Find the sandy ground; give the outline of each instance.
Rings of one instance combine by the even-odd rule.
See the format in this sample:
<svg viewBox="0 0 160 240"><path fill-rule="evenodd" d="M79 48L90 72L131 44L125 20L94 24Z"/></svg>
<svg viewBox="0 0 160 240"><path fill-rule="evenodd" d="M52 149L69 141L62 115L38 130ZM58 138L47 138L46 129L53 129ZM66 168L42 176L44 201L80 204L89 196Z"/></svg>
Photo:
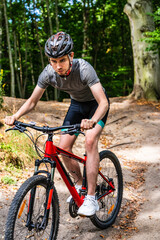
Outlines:
<svg viewBox="0 0 160 240"><path fill-rule="evenodd" d="M99 239L112 240L110 239L153 240L160 240L160 193L159 189L160 183L160 111L159 104L148 104L145 102L138 102L129 100L126 98L113 98L111 101L111 108L107 124L104 129L99 144L99 151L107 148L114 152L118 157L122 166L124 182L124 192L121 210L114 225L106 230L100 230L95 227L88 218L83 218L79 217L72 219L68 212L68 205L66 202L69 192L62 182L61 178L57 175L56 187L60 198L60 206L61 210L59 234L58 235L58 240L83 239L88 240ZM46 123L51 126L60 125L69 105L68 103L44 102L39 102L35 110L22 119L26 121L34 121L38 123ZM26 178L32 174L33 166L28 166L24 171L24 178L19 180L18 185L14 186L4 186L1 182L0 203L0 214L1 218L0 225L0 239L4 239L4 235L5 223L9 206L13 197L19 186ZM22 104L23 100L4 97L4 105L5 111L0 111L1 123L6 114L15 112ZM81 135L77 140L73 151L81 156L84 151L84 139ZM4 129L1 127L1 133L4 133ZM1 169L0 173L2 176L3 172Z"/></svg>

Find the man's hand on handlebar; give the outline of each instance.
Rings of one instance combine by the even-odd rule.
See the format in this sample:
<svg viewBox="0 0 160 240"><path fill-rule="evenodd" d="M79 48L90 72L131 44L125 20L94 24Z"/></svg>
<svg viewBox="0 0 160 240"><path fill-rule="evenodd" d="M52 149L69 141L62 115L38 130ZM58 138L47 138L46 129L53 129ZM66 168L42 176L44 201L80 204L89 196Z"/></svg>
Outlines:
<svg viewBox="0 0 160 240"><path fill-rule="evenodd" d="M82 132L84 130L88 130L94 128L96 124L96 122L91 119L83 119L81 122L81 126Z"/></svg>
<svg viewBox="0 0 160 240"><path fill-rule="evenodd" d="M17 120L15 116L16 115L11 115L13 116L6 116L5 119L5 124L10 125L8 126L13 126L15 121L16 120Z"/></svg>

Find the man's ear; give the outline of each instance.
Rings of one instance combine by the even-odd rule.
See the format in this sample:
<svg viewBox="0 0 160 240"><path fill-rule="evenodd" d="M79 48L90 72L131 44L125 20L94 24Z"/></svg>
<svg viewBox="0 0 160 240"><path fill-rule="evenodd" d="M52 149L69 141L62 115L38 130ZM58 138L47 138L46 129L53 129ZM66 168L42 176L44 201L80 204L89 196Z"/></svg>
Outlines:
<svg viewBox="0 0 160 240"><path fill-rule="evenodd" d="M51 64L50 57L49 59L48 57L48 61L51 66Z"/></svg>
<svg viewBox="0 0 160 240"><path fill-rule="evenodd" d="M74 58L74 52L71 52L70 54L71 58Z"/></svg>

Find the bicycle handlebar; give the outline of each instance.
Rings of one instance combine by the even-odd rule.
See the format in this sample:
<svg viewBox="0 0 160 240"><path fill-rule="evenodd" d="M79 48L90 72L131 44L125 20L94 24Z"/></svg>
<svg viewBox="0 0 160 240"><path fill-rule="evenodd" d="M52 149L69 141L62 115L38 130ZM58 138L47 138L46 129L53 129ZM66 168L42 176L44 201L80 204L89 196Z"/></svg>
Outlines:
<svg viewBox="0 0 160 240"><path fill-rule="evenodd" d="M70 125L55 127L44 126L42 127L36 126L36 124L34 123L24 123L16 120L14 123L15 127L7 129L6 132L10 130L20 130L18 131L22 132L26 131L26 127L28 127L44 133L48 133L48 134L59 130L66 129L65 134L69 133L73 133L73 134L78 132L81 133L80 128L81 130L81 125L79 124Z"/></svg>

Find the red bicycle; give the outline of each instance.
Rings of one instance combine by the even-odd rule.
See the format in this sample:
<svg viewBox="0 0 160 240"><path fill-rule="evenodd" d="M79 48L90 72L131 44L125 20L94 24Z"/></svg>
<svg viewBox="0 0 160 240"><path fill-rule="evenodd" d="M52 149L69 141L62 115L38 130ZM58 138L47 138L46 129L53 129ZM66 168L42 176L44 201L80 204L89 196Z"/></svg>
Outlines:
<svg viewBox="0 0 160 240"><path fill-rule="evenodd" d="M58 195L54 185L54 178L55 168L57 168L62 178L69 190L72 196L69 205L69 212L72 218L76 218L78 209L81 205L87 192L86 166L87 156L82 158L75 155L58 147L53 144L53 135L58 131L63 130L60 134L69 134L82 133L80 130L80 124L56 127L52 128L47 126L40 127L32 123L27 124L15 120L14 127L6 130L6 131L13 130L17 130L28 135L32 141L40 158L35 161L35 170L34 175L25 181L18 190L13 200L9 210L6 225L5 236L5 240L22 239L46 239L53 240L57 239L60 215ZM89 218L95 226L101 229L104 229L112 225L115 221L120 209L122 199L123 187L123 180L121 167L118 159L111 151L105 150L100 153L100 162L96 190L96 195L99 205L99 211L94 215ZM59 155L66 156L75 160L83 164L83 181L81 191L77 192L75 184L70 177L70 175L66 170L59 156ZM45 146L45 151L41 157L43 151L38 148L37 143L37 139L44 134L47 134L47 140ZM27 129L28 127L34 129L43 133L34 140L32 133ZM40 170L39 166L43 163L46 165L46 170ZM50 168L47 167L49 163Z"/></svg>

